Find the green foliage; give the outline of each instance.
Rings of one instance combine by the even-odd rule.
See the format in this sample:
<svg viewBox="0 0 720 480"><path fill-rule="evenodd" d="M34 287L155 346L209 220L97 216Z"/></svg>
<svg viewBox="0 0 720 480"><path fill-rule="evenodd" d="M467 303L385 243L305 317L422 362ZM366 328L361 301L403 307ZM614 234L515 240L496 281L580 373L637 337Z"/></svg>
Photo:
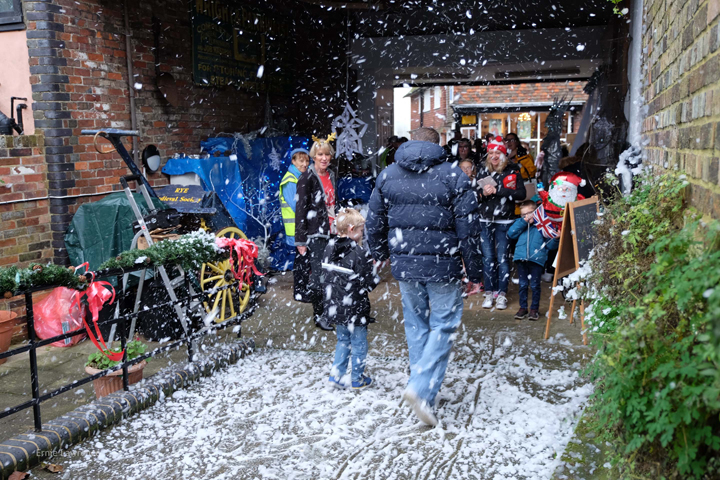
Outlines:
<svg viewBox="0 0 720 480"><path fill-rule="evenodd" d="M148 266L177 264L187 271L199 270L203 263L212 262L227 259L228 252L218 249L215 243L215 235L199 231L184 235L175 241L164 241L156 243L145 250L134 249L122 253L117 257L102 264L98 270L111 269L125 269L137 267L140 263Z"/></svg>
<svg viewBox="0 0 720 480"><path fill-rule="evenodd" d="M89 355L87 363L85 365L96 369L103 370L113 367L121 363L118 361L111 361L106 355L98 351ZM147 346L138 340L134 340L126 343L127 360L131 360L143 354L147 351ZM109 352L119 353L121 351L121 347L116 347L109 350ZM108 353L107 349L105 352Z"/></svg>
<svg viewBox="0 0 720 480"><path fill-rule="evenodd" d="M0 293L22 291L33 287L50 286L61 286L78 289L83 289L86 285L86 281L84 276L75 274L74 271L66 267L50 264L45 265L33 263L28 268L20 269L14 266L0 268Z"/></svg>
<svg viewBox="0 0 720 480"><path fill-rule="evenodd" d="M715 222L709 225L690 218L683 206L684 177L672 173L658 178L647 178L633 194L608 206L598 229L598 240L589 283L596 296L588 310L588 321L598 353L587 372L597 385L592 408L597 430L624 442L615 464L624 472L645 473L653 466L653 477L701 478L717 466L720 453L720 253L720 226Z"/></svg>
<svg viewBox="0 0 720 480"><path fill-rule="evenodd" d="M625 14L617 7L624 1L622 0L608 0L609 2L613 4L613 13L620 16L624 16Z"/></svg>

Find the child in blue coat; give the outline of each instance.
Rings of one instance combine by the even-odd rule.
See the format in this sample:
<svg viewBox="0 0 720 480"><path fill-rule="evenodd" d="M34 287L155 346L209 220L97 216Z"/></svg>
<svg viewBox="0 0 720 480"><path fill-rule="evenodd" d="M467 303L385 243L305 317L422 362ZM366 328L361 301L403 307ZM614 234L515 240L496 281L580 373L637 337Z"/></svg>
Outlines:
<svg viewBox="0 0 720 480"><path fill-rule="evenodd" d="M548 251L557 249L560 241L556 238L549 240L544 237L534 224L533 215L537 206L533 201L524 201L520 207L521 217L514 222L507 234L510 239L517 239L514 255L519 281L520 310L515 315L515 319L523 319L527 317L531 320L535 321L539 319L539 306L541 291L541 278L548 255ZM532 292L532 302L528 314L528 285Z"/></svg>

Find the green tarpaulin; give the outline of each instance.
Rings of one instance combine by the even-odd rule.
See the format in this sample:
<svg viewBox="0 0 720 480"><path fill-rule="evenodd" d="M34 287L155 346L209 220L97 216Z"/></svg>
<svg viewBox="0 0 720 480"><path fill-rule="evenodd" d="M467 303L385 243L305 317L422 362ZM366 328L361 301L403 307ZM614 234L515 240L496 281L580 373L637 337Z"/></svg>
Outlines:
<svg viewBox="0 0 720 480"><path fill-rule="evenodd" d="M134 236L132 225L136 220L126 195L122 192L111 194L96 202L84 204L79 207L69 226L64 238L70 261L72 265L76 266L89 261L90 270L96 270L102 263L124 251L129 250ZM133 194L136 201L143 215L149 214L147 206L141 194ZM165 208L162 202L153 197L152 199L158 209Z"/></svg>

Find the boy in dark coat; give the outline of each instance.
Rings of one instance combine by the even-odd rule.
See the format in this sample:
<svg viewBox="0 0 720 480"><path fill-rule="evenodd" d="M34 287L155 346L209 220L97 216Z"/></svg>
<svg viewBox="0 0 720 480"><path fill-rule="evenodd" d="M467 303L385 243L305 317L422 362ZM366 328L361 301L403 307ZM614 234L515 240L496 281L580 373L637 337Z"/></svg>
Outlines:
<svg viewBox="0 0 720 480"><path fill-rule="evenodd" d="M362 389L372 384L372 379L364 374L368 348L367 339L367 325L375 320L370 317L370 304L368 294L381 281L374 271L372 258L369 253L360 246L363 237L365 220L356 209L345 209L339 213L336 224L339 237L330 241L324 253L323 262L324 278L323 315L327 323L336 325L337 340L335 357L329 378L330 386L338 388L346 388L348 384L342 383L351 357L351 385L353 389Z"/></svg>
<svg viewBox="0 0 720 480"><path fill-rule="evenodd" d="M546 239L534 224L534 214L537 207L533 201L525 201L520 205L521 218L517 219L510 228L507 235L511 239L517 240L514 254L519 280L520 308L515 316L516 320L528 317L535 322L540 317L538 312L541 290L541 278L548 255L548 251L558 249L559 239L555 238L551 240ZM528 285L532 292L532 303L528 315Z"/></svg>

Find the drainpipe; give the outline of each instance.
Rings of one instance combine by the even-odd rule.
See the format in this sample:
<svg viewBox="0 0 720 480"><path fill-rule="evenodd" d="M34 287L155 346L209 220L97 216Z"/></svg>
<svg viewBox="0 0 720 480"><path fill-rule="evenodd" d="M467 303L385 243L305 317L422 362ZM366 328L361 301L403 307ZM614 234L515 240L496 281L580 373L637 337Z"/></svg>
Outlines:
<svg viewBox="0 0 720 480"><path fill-rule="evenodd" d="M631 145L640 145L642 120L641 116L642 98L642 34L643 12L643 0L634 0L632 4L631 23L631 31L632 41L630 47L630 62L628 76L630 87L629 123L628 140Z"/></svg>
<svg viewBox="0 0 720 480"><path fill-rule="evenodd" d="M128 0L124 0L124 7L125 41L126 51L127 67L130 109L131 121L131 130L137 130L137 119L135 103L134 74L133 75L132 57L131 34L129 25L128 4ZM139 155L137 141L137 137L133 136L132 139L132 150L134 163L139 166Z"/></svg>
<svg viewBox="0 0 720 480"><path fill-rule="evenodd" d="M420 123L420 124L421 129L424 125L423 117L424 105L424 92L421 88L419 97Z"/></svg>

